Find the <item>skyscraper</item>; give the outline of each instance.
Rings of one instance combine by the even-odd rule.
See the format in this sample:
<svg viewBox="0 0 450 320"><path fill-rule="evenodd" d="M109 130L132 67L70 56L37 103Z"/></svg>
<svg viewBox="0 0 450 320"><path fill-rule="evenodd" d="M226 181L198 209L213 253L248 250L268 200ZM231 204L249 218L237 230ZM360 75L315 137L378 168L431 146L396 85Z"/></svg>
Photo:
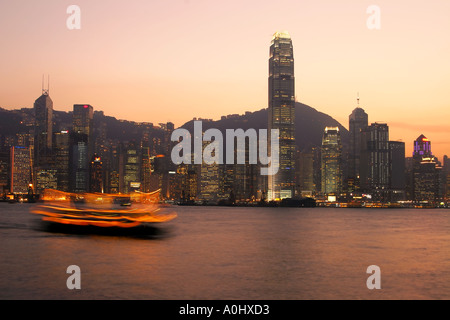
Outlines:
<svg viewBox="0 0 450 320"><path fill-rule="evenodd" d="M359 107L355 108L349 117L349 131L350 135L349 154L348 177L354 180L357 185L360 177L360 166L361 144L361 134L362 130L368 126L368 115L363 109ZM358 105L359 103L359 97L358 99Z"/></svg>
<svg viewBox="0 0 450 320"><path fill-rule="evenodd" d="M26 147L11 146L10 151L10 193L28 193L29 184L31 183L30 149Z"/></svg>
<svg viewBox="0 0 450 320"><path fill-rule="evenodd" d="M431 141L426 137L422 134L414 141L414 144L413 157L417 159L421 160L422 157L431 157L433 156L431 150Z"/></svg>
<svg viewBox="0 0 450 320"><path fill-rule="evenodd" d="M390 159L389 128L387 124L383 123L372 123L371 125L362 130L361 141L360 175L360 181L362 190L367 193L370 193L375 200L383 201L386 200L389 193L390 183Z"/></svg>
<svg viewBox="0 0 450 320"><path fill-rule="evenodd" d="M390 182L391 196L390 200L392 201L405 200L405 185L406 181L405 176L406 171L405 158L405 143L400 141L389 141L390 155Z"/></svg>
<svg viewBox="0 0 450 320"><path fill-rule="evenodd" d="M269 132L273 129L279 129L279 171L274 175L268 175L268 192L267 196L268 200L287 198L294 196L295 188L295 92L294 59L292 41L290 35L286 32L276 32L273 37L270 48L269 69L269 76L268 126ZM269 144L270 153L272 149Z"/></svg>
<svg viewBox="0 0 450 320"><path fill-rule="evenodd" d="M342 147L339 129L338 127L325 127L322 143L321 158L322 177L321 190L324 195L333 195L337 196L340 194L342 185Z"/></svg>
<svg viewBox="0 0 450 320"><path fill-rule="evenodd" d="M34 133L35 136L34 141L35 144L34 149L35 154L34 157L35 158L34 162L35 166L39 167L45 165L50 155L51 150L52 146L53 114L53 103L49 95L49 89L42 89L42 94L39 98L35 100L34 107L35 120Z"/></svg>
<svg viewBox="0 0 450 320"><path fill-rule="evenodd" d="M95 193L102 193L104 192L103 181L103 173L102 164L103 166L102 159L96 154L94 154L91 160L90 165L90 184L89 191Z"/></svg>
<svg viewBox="0 0 450 320"><path fill-rule="evenodd" d="M208 164L203 160L200 171L200 193L199 198L206 202L213 202L217 201L219 196L220 188L219 182L221 173L219 164L216 163ZM205 141L203 141L203 149L209 144Z"/></svg>
<svg viewBox="0 0 450 320"><path fill-rule="evenodd" d="M123 179L124 193L130 193L136 190L140 189L141 184L140 171L140 149L135 141L130 141L127 146L124 155L124 171Z"/></svg>
<svg viewBox="0 0 450 320"><path fill-rule="evenodd" d="M75 104L73 107L73 132L78 133L85 134L90 137L93 132L93 108L91 105L83 104Z"/></svg>
<svg viewBox="0 0 450 320"><path fill-rule="evenodd" d="M6 195L6 193L10 191L9 185L10 165L10 150L1 146L0 147L0 197Z"/></svg>
<svg viewBox="0 0 450 320"><path fill-rule="evenodd" d="M93 129L93 107L85 104L74 105L73 112L73 129L70 137L69 162L69 175L70 173L69 183L71 192L87 192L89 189L89 163L93 153L93 141L92 137Z"/></svg>
<svg viewBox="0 0 450 320"><path fill-rule="evenodd" d="M314 182L314 150L308 150L310 151L297 152L297 163L296 167L297 177L297 193L303 197L312 197L316 190Z"/></svg>
<svg viewBox="0 0 450 320"><path fill-rule="evenodd" d="M413 182L413 195L415 201L438 201L442 195L440 189L442 169L438 162L436 157L433 156L431 149L431 141L422 134L414 141L413 162L412 180Z"/></svg>
<svg viewBox="0 0 450 320"><path fill-rule="evenodd" d="M69 131L62 131L60 132L54 133L54 140L53 153L55 165L54 169L56 169L57 182L58 190L65 191L65 192L69 191L69 140Z"/></svg>

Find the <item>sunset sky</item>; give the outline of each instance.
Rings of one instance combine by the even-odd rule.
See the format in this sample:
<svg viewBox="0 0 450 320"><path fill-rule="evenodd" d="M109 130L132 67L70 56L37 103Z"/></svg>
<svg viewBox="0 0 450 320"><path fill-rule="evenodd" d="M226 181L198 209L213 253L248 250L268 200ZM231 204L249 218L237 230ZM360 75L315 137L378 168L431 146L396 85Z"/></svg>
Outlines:
<svg viewBox="0 0 450 320"><path fill-rule="evenodd" d="M422 133L432 141L432 149L439 158L450 153L450 0L417 1L353 0L226 0L129 0L125 1L75 0L2 0L0 4L0 71L0 107L11 109L33 106L33 102L41 93L42 74L50 74L50 93L55 110L72 111L73 104L87 103L111 116L128 120L157 123L171 121L177 126L195 117L219 119L223 115L267 108L269 46L274 32L286 29L291 35L294 46L297 100L330 115L348 127L348 116L356 106L357 91L361 98L361 106L369 115L369 122L387 122L390 128L390 139L406 141L407 157L411 154L413 141ZM75 4L81 8L81 30L69 30L66 25L68 7ZM381 8L381 30L370 30L365 23L370 16L366 11L371 4Z"/></svg>

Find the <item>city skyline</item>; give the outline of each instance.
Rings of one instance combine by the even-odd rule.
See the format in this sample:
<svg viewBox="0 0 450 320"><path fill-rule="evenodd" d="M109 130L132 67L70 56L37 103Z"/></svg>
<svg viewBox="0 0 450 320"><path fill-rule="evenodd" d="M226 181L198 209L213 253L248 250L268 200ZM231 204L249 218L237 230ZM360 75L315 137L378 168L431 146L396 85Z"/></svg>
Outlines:
<svg viewBox="0 0 450 320"><path fill-rule="evenodd" d="M269 2L255 1L221 3L201 1L148 2L134 1L134 6L117 3L105 5L79 1L82 22L80 30L68 30L66 24L68 4L43 1L38 4L32 3L0 3L0 31L9 45L0 53L3 74L0 106L9 109L31 107L39 92L41 74L50 74L50 90L55 110L69 111L74 103L88 101L99 110L121 119L159 123L171 121L179 126L195 117L219 119L221 115L260 110L267 107L267 73L268 45L274 30L288 30L298 49L294 52L297 68L296 99L330 115L348 129L348 116L356 106L356 94L360 93L362 107L369 115L369 123L384 122L389 124L391 139L405 141L407 157L412 154L412 143L421 133L433 141L434 154L441 158L450 152L450 142L447 137L450 127L448 120L450 95L446 89L450 83L449 45L444 35L450 24L445 13L450 4L444 1L429 3L423 1L390 3L384 0L377 3L381 10L381 30L369 30L365 24L369 16L365 10L373 3L357 1L334 3L330 1L305 2L283 1L275 8ZM277 10L283 10L281 17L276 17ZM23 20L34 21L27 24Z"/></svg>

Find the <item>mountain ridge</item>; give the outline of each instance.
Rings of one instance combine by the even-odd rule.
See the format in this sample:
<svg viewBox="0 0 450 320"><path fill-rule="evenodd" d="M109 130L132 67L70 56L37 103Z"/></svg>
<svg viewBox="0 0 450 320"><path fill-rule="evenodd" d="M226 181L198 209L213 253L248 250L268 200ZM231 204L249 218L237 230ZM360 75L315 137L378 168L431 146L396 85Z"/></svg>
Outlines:
<svg viewBox="0 0 450 320"><path fill-rule="evenodd" d="M296 127L295 131L297 148L301 151L305 151L311 148L320 146L324 130L328 126L339 127L344 150L347 149L349 138L349 133L347 129L336 120L327 114L300 102L296 102L295 107ZM96 131L100 123L105 123L106 127L106 138L123 141L139 140L142 135L144 130L148 130L155 136L162 137L162 132L158 127L149 125L148 122L139 122L124 120L119 120L114 117L105 115L103 111L94 111L94 127ZM203 121L203 129L216 128L223 132L227 129L240 129L247 130L251 128L256 130L263 129L267 129L268 119L268 109L264 108L260 110L252 112L246 112L242 115L232 115L224 116L218 120L211 120ZM11 110L0 108L0 135L6 136L15 134L21 132L30 132L33 115L33 108L26 108ZM60 111L54 110L54 131L65 130L70 130L72 112ZM187 129L192 133L195 118L178 127Z"/></svg>

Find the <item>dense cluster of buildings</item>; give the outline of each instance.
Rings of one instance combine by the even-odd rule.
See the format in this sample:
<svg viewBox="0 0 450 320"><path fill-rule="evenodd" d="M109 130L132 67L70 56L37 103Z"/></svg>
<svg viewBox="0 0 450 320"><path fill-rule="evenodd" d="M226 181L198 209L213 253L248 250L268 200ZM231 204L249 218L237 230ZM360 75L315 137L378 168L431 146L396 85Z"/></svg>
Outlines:
<svg viewBox="0 0 450 320"><path fill-rule="evenodd" d="M445 156L442 163L432 154L430 140L421 134L414 142L414 154L406 158L404 142L389 140L389 126L385 123L369 123L367 113L358 105L349 116L350 145L343 145L338 127L324 127L321 145L307 150L298 150L295 139L295 85L293 48L290 36L285 32L276 32L270 45L269 76L268 129L279 129L279 171L274 175L264 176L260 174L260 164L250 164L248 160L248 144L245 148L246 162L239 164L185 164L175 165L171 160L173 123L161 124L157 127L145 122L139 138L128 141L107 138L106 125L101 123L94 127L94 108L88 104L75 104L71 113L71 123L57 129L54 127L53 104L48 90L43 89L42 95L34 102L34 115L28 122L28 131L11 136L3 137L0 142L0 193L5 197L18 197L28 194L39 194L45 189L54 189L75 193L93 192L98 193L111 193L150 192L160 188L162 200L172 200L187 203L255 203L272 200L313 198L324 203L343 202L347 203L364 202L396 203L408 201L415 203L434 204L448 201L450 197L450 160ZM222 119L234 118L238 115L230 115ZM269 142L269 154L272 147Z"/></svg>
<svg viewBox="0 0 450 320"><path fill-rule="evenodd" d="M344 152L338 128L334 127L325 128L321 147L297 152L297 194L303 196L312 196L326 202L350 202L411 203L435 206L450 200L450 161L446 155L441 163L433 154L431 150L431 141L422 134L414 142L414 150L411 157L406 157L404 141L389 141L389 126L385 123L368 123L368 116L362 108L358 107L352 113L349 118L350 143L347 152Z"/></svg>

